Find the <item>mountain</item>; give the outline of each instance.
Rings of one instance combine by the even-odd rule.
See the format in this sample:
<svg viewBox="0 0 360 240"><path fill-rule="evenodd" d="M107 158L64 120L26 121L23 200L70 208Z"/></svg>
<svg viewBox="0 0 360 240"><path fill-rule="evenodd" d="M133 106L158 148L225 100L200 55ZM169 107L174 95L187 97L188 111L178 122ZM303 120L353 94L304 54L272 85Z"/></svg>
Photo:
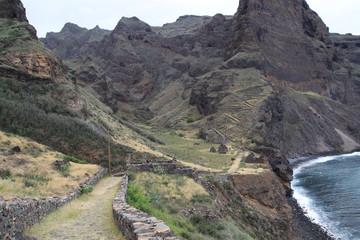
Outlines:
<svg viewBox="0 0 360 240"><path fill-rule="evenodd" d="M143 151L152 151L142 142L147 140L120 123L118 119L113 115L113 111L90 93L72 82L73 77L64 64L57 56L38 40L35 29L29 24L25 14L25 9L20 1L2 0L0 4L0 44L1 48L0 63L0 130L30 138L65 154L71 155L93 163L105 164L107 160L107 148L108 134L112 135L112 153L114 166L123 165L127 154L135 152L134 143ZM97 29L93 29L94 34L99 33L102 37L102 32L98 33ZM84 37L86 41L97 40Z"/></svg>
<svg viewBox="0 0 360 240"><path fill-rule="evenodd" d="M146 156L167 154L172 157L175 152L185 159L191 150L197 150L193 166L209 164L202 144L228 144L236 157L243 156L243 161L261 161L255 168L261 168L260 174L241 174L242 166L238 165L239 174L228 174L213 181L205 182L221 208L219 215L224 218L229 217L248 233L258 239L293 239L292 222L294 215L286 197L291 195L292 170L288 158L317 154L360 150L359 69L359 36L330 34L327 27L304 0L241 0L235 16L182 16L174 23L166 24L162 27L153 27L135 17L121 18L113 31L96 28L89 30L68 22L59 33L50 33L40 42L36 36L36 31L27 21L24 9L20 1L0 0L0 6L0 130L28 137L56 150L91 162L104 164L107 155L106 148L108 133L111 137L114 165L124 165L129 152L136 161L143 161ZM224 155L219 165L225 165L230 155Z"/></svg>
<svg viewBox="0 0 360 240"><path fill-rule="evenodd" d="M151 117L158 124L188 131L198 130L200 136L210 142L231 141L254 151L267 155L271 154L270 161L277 172L288 164L281 155L292 157L333 152L351 151L359 148L360 139L357 128L359 124L359 86L358 75L353 63L356 45L346 51L336 41L318 15L303 1L274 0L270 1L241 0L236 14L232 17L219 14L213 17L182 16L174 23L154 28L136 18L122 18L111 33L105 34L102 40L90 41L84 44L80 40L83 33L65 49L62 40L68 33L68 23L58 35L49 34L43 41L51 50L63 52L73 52L64 58L79 82L97 93L99 98L116 112L120 112L135 120L139 117L142 122ZM188 118L201 118L201 120L191 124L185 123ZM88 30L87 35L95 34Z"/></svg>

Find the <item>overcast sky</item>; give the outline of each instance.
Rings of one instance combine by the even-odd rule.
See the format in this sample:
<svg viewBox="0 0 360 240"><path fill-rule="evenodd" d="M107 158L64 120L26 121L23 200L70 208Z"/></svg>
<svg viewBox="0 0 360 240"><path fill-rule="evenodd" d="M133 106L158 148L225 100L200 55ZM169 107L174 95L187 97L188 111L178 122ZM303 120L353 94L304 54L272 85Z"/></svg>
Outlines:
<svg viewBox="0 0 360 240"><path fill-rule="evenodd" d="M30 23L36 27L39 37L44 37L46 33L51 31L56 32L60 31L65 23L70 22L75 23L80 26L90 29L98 25L102 28L112 30L123 15L129 17L136 16L152 26L161 26L166 23L173 22L180 16L188 14L199 15L208 15L212 16L217 13L221 13L225 15L233 15L236 11L240 0L137 0L22 0L27 10L27 15ZM350 33L360 35L360 0L306 0L311 8L316 11L329 27L331 32Z"/></svg>

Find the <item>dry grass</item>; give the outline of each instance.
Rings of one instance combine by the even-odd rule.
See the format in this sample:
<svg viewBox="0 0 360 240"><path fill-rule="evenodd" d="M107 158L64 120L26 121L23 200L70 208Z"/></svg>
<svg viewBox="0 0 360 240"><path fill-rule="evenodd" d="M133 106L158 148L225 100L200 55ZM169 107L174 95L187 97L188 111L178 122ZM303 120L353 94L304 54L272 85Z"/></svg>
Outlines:
<svg viewBox="0 0 360 240"><path fill-rule="evenodd" d="M145 188L150 187L152 191L154 191L160 195L167 199L177 199L190 200L196 195L204 195L208 196L209 194L201 185L197 183L192 179L188 177L183 176L165 175L157 175L153 173L137 173L136 176L136 181L141 183Z"/></svg>
<svg viewBox="0 0 360 240"><path fill-rule="evenodd" d="M52 163L57 160L60 153L51 150L45 146L37 143L25 138L10 134L6 134L0 131L0 149L4 150L0 154L0 169L6 169L11 171L11 177L4 179L0 179L0 195L6 199L10 199L16 197L42 197L59 195L63 195L74 189L100 169L98 165L70 163L70 167L66 178L62 172L52 169ZM19 146L23 152L11 155L7 154L15 146Z"/></svg>
<svg viewBox="0 0 360 240"><path fill-rule="evenodd" d="M152 129L152 131L157 131L156 136L166 144L158 147L163 153L169 156L173 156L175 154L178 160L189 163L199 165L208 169L211 169L219 171L228 169L231 165L232 161L230 159L235 157L236 152L231 144L226 144L229 148L228 154L211 153L209 148L213 147L218 148L218 144L209 143L201 139L196 138L196 133L188 131L180 131L176 132L172 131L166 131L159 129ZM181 134L185 134L185 137L180 137Z"/></svg>

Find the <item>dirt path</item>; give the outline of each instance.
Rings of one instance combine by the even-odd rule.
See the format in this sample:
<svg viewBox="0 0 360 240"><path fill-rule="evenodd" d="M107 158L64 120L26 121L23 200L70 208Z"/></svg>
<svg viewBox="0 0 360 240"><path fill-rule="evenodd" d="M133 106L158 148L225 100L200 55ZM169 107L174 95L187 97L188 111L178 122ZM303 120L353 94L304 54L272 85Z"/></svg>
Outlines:
<svg viewBox="0 0 360 240"><path fill-rule="evenodd" d="M179 160L178 160L182 165L193 168L203 171L214 172L214 173L218 172L222 172L222 170L215 169L211 168L206 168L208 167L201 166L197 164L192 163Z"/></svg>
<svg viewBox="0 0 360 240"><path fill-rule="evenodd" d="M26 233L27 236L35 238L38 240L57 240L63 239L72 240L121 240L125 239L121 234L113 221L112 208L112 201L114 196L118 190L121 178L108 177L100 181L95 187L92 193L84 195L46 217L43 221L36 225Z"/></svg>
<svg viewBox="0 0 360 240"><path fill-rule="evenodd" d="M244 155L242 151L240 154L238 154L235 160L232 164L230 168L229 168L227 172L229 173L233 173L237 172L237 171L239 168L240 163Z"/></svg>

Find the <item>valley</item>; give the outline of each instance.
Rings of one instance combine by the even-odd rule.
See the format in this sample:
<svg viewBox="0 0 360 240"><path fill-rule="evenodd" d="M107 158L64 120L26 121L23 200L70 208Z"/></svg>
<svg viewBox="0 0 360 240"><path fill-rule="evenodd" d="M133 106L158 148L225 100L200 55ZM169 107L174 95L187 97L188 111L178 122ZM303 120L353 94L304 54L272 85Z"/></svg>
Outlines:
<svg viewBox="0 0 360 240"><path fill-rule="evenodd" d="M83 28L73 23L66 23L61 31L48 33L45 38L38 38L34 27L27 21L25 9L20 0L0 0L0 205L4 219L12 214L7 205L21 205L32 199L36 201L66 198L74 201L55 211L62 203L51 208L49 219L28 230L38 221L13 219L0 224L0 239L27 239L15 226L20 220L27 236L44 239L124 239L119 232L110 236L91 228L101 223L106 227L116 228L111 219L110 206L116 191L121 191L119 177L104 177L89 195L84 194L85 182L90 180L107 167L111 175L129 177L127 203L163 221L179 239L320 239L332 239L324 232L316 229L304 235L299 223L303 218L291 197L293 172L288 159L298 157L352 152L360 149L360 73L360 36L331 34L325 24L304 0L240 0L235 16L216 15L212 17L187 15L161 27L153 27L135 17L121 18L113 30ZM72 215L63 221L64 225L55 224L58 233L50 233L57 215ZM29 220L33 217L20 207ZM75 195L83 195L77 200L72 200Z"/></svg>

